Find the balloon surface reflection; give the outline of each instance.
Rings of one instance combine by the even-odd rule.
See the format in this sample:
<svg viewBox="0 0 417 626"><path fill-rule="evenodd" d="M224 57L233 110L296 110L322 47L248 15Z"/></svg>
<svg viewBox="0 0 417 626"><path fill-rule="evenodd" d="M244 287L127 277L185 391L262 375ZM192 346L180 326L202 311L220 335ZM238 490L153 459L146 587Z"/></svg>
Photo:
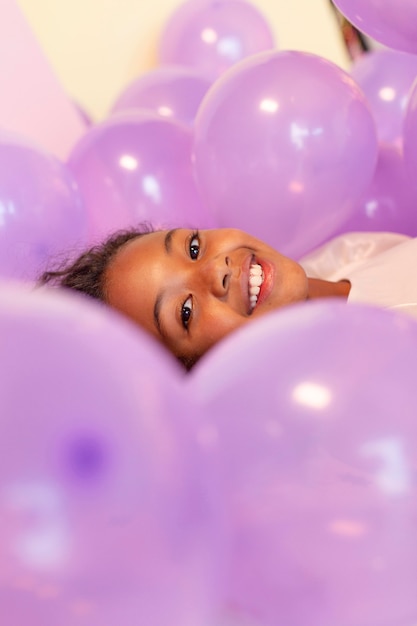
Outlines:
<svg viewBox="0 0 417 626"><path fill-rule="evenodd" d="M117 624L135 626L139 623L161 626L171 624L194 626L205 621L214 598L214 516L207 490L203 489L200 456L183 416L190 407L180 393L181 376L175 361L148 337L122 319L80 299L60 294L31 293L0 287L0 557L1 561L0 604L9 626L59 624L63 626Z"/></svg>
<svg viewBox="0 0 417 626"><path fill-rule="evenodd" d="M154 113L143 111L129 112L119 114L92 128L75 147L69 159L69 165L80 187L89 216L90 239L98 239L120 228L125 228L145 221L150 222L155 228L172 226L201 227L211 225L212 221L195 186L191 162L191 130L184 125L173 120L164 119Z"/></svg>
<svg viewBox="0 0 417 626"><path fill-rule="evenodd" d="M334 3L343 14L361 31L383 44L393 49L417 54L417 6L414 0L403 0L400 4L391 0L334 0Z"/></svg>
<svg viewBox="0 0 417 626"><path fill-rule="evenodd" d="M369 103L376 122L379 140L385 142L401 142L403 123L408 102L409 93L413 83L417 76L417 56L413 54L408 54L392 50L376 50L360 56L356 60L349 71L351 75L363 91Z"/></svg>
<svg viewBox="0 0 417 626"><path fill-rule="evenodd" d="M333 304L330 300L315 304L302 304L271 315L233 335L199 363L189 382L207 415L196 427L212 452L214 466L224 478L224 505L229 515L232 550L223 603L268 625L285 624L318 626L396 624L412 623L417 617L416 577L417 573L415 519L417 513L415 476L417 429L415 418L417 395L414 373L417 365L417 325L393 313L356 305Z"/></svg>
<svg viewBox="0 0 417 626"><path fill-rule="evenodd" d="M205 97L197 115L195 126L194 159L196 178L202 194L220 225L238 227L264 240L288 256L298 258L332 235L351 213L353 206L372 179L377 159L377 142L375 125L367 103L353 79L333 64L317 56L299 52L265 52L242 62L214 83Z"/></svg>
<svg viewBox="0 0 417 626"><path fill-rule="evenodd" d="M417 79L411 88L403 126L403 144L404 160L408 177L408 184L414 192L417 192L417 179L416 175L417 169L417 88Z"/></svg>
<svg viewBox="0 0 417 626"><path fill-rule="evenodd" d="M54 157L27 140L10 134L0 133L0 279L35 280L46 267L51 258L68 248L85 244L87 237L88 219L80 192L74 177L67 167Z"/></svg>
<svg viewBox="0 0 417 626"><path fill-rule="evenodd" d="M211 84L211 81L192 68L177 66L168 66L155 69L138 78L122 92L112 109L112 113L134 109L145 109L153 111L163 117L176 120L192 126L201 101Z"/></svg>
<svg viewBox="0 0 417 626"><path fill-rule="evenodd" d="M241 0L188 0L178 7L166 24L160 40L159 49L159 60L161 64L177 64L194 68L213 80L241 60L256 53L276 47L272 31L267 21L254 4Z"/></svg>

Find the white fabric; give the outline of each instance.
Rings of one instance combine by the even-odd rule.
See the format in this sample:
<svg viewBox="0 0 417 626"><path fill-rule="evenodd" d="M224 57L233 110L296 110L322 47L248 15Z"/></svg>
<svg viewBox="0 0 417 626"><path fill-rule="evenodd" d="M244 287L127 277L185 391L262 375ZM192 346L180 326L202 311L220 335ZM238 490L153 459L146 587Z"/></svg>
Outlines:
<svg viewBox="0 0 417 626"><path fill-rule="evenodd" d="M309 277L333 281L348 279L352 285L347 302L361 302L400 310L417 318L417 239L394 233L348 233L335 238L301 259L300 263Z"/></svg>

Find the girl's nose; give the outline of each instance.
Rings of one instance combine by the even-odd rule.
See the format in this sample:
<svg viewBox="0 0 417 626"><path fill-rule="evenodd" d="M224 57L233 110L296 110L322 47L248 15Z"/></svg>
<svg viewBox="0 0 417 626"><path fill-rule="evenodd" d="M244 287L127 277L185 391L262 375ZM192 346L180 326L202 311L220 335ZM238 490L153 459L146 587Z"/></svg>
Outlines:
<svg viewBox="0 0 417 626"><path fill-rule="evenodd" d="M229 289L232 272L231 265L231 261L229 257L224 255L219 255L213 258L205 260L201 268L202 280L212 294L219 298L226 296Z"/></svg>

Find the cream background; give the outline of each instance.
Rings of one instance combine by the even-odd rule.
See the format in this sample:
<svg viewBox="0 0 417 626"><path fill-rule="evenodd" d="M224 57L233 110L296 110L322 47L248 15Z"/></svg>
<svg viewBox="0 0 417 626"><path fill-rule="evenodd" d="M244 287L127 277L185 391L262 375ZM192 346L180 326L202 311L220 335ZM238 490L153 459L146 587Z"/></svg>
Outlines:
<svg viewBox="0 0 417 626"><path fill-rule="evenodd" d="M120 91L137 76L156 65L156 49L159 36L166 21L183 0L18 0L19 5L32 28L58 77L69 96L77 102L96 120L104 118ZM313 52L331 60L346 68L348 60L335 19L327 0L252 0L267 19L275 33L280 49L292 49Z"/></svg>
<svg viewBox="0 0 417 626"><path fill-rule="evenodd" d="M23 16L15 0L0 0L0 133L4 141L4 133L20 136L42 147L60 158L65 159L72 147L85 132L85 125L57 80L54 72L47 61L32 30ZM2 204L0 200L0 227L2 220Z"/></svg>

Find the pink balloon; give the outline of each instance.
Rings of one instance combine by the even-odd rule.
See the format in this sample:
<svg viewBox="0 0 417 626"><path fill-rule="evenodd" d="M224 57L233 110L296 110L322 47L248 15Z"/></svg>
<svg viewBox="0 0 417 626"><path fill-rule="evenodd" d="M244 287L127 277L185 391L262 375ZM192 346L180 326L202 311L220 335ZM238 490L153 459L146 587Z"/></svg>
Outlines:
<svg viewBox="0 0 417 626"><path fill-rule="evenodd" d="M155 114L141 111L121 113L92 128L74 148L68 163L80 187L90 217L90 239L98 239L118 229L131 226L146 221L157 227L179 226L204 227L212 225L212 221L197 190L193 177L191 158L192 132L184 125L176 121L163 119Z"/></svg>
<svg viewBox="0 0 417 626"><path fill-rule="evenodd" d="M417 53L417 6L414 0L402 0L398 2L394 0L333 0L338 9L360 30L388 47L412 53Z"/></svg>
<svg viewBox="0 0 417 626"><path fill-rule="evenodd" d="M350 74L363 91L369 103L376 122L379 140L386 142L401 141L403 123L408 101L408 96L412 85L417 75L417 56L391 50L376 50L359 56L351 67Z"/></svg>
<svg viewBox="0 0 417 626"><path fill-rule="evenodd" d="M366 626L406 624L417 616L417 539L415 531L417 508L415 470L417 459L417 441L415 372L417 365L417 324L397 314L363 306L348 306L330 300L291 307L252 323L214 348L194 369L188 382L189 392L205 407L206 417L195 426L212 451L213 467L223 478L223 505L229 517L232 550L225 587L224 604L266 626L289 624L296 626L360 625Z"/></svg>
<svg viewBox="0 0 417 626"><path fill-rule="evenodd" d="M413 237L417 236L417 188L413 188L409 183L407 171L401 149L394 145L385 145L381 144L379 154L377 166L373 180L358 202L349 219L344 223L339 232L366 231L379 231L403 233Z"/></svg>
<svg viewBox="0 0 417 626"><path fill-rule="evenodd" d="M85 244L87 233L87 214L77 184L68 168L53 156L22 138L10 134L0 133L0 278L24 280L35 280L46 267L50 259L67 248Z"/></svg>
<svg viewBox="0 0 417 626"><path fill-rule="evenodd" d="M160 40L159 53L160 63L176 64L193 67L212 79L216 78L233 65L246 57L275 47L274 37L265 18L254 5L243 0L189 0L179 6L168 21Z"/></svg>
<svg viewBox="0 0 417 626"><path fill-rule="evenodd" d="M78 115L81 119L83 124L84 124L85 128L91 127L94 123L92 117L82 105L75 101L73 101L73 105Z"/></svg>
<svg viewBox="0 0 417 626"><path fill-rule="evenodd" d="M146 109L159 114L163 117L180 121L191 126L194 120L201 101L211 84L210 80L191 68L176 66L159 67L145 74L137 79L122 92L112 109L112 113L129 110Z"/></svg>
<svg viewBox="0 0 417 626"><path fill-rule="evenodd" d="M203 623L210 613L215 596L217 526L209 490L205 489L201 451L193 440L185 417L192 406L181 392L182 372L176 362L152 339L117 315L74 296L43 293L28 293L12 288L0 287L0 523L0 606L9 626L81 625L95 626L184 624L188 626Z"/></svg>
<svg viewBox="0 0 417 626"><path fill-rule="evenodd" d="M218 80L210 89L203 101L196 118L194 153L195 173L202 194L221 226L231 226L241 228L264 240L289 256L299 257L330 237L349 216L354 206L372 179L377 159L377 141L374 121L365 98L353 80L337 66L317 56L300 52L269 52L257 55L241 63Z"/></svg>
<svg viewBox="0 0 417 626"><path fill-rule="evenodd" d="M42 45L25 15L26 11L21 9L19 3L14 0L2 0L1 5L0 36L0 55L1 61L0 84L0 126L8 131L18 133L41 145L46 150L62 159L66 158L72 146L84 134L84 125L77 114L56 73L49 62Z"/></svg>

